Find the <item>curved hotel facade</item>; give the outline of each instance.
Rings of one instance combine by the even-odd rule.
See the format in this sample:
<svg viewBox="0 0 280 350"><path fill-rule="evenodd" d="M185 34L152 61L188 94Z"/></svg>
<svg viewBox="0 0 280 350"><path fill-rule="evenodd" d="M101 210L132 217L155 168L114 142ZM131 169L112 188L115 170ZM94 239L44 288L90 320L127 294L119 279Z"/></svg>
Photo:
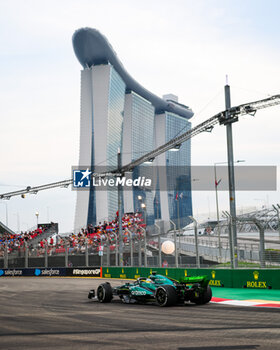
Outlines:
<svg viewBox="0 0 280 350"><path fill-rule="evenodd" d="M100 166L108 166L112 169L117 167L117 151L121 150L123 165L127 164L191 128L189 120L194 114L188 107L178 103L175 95L167 95L162 99L151 93L134 80L125 70L106 38L99 31L89 28L83 28L76 31L73 36L73 45L76 56L83 68L81 72L81 100L80 133L79 168L89 168L94 171ZM190 184L190 176L177 188L180 193L180 206L176 205L175 197L176 193L168 189L167 184L171 173L165 171L166 166L191 166L191 148L190 140L182 144L177 152L167 152L157 157L155 161L155 165L163 166L163 170L156 174L157 183L154 189L149 191L138 188L128 191L123 191L123 212L130 212L140 210L139 194L146 203L147 223L152 224L155 219L170 220L177 220L178 216L183 220L180 225L184 225L184 218L192 214L192 206ZM114 217L118 207L116 191L97 191L92 186L89 190L77 191L77 197L75 219L75 231L89 224L95 224ZM136 177L140 169L135 169L130 176Z"/></svg>

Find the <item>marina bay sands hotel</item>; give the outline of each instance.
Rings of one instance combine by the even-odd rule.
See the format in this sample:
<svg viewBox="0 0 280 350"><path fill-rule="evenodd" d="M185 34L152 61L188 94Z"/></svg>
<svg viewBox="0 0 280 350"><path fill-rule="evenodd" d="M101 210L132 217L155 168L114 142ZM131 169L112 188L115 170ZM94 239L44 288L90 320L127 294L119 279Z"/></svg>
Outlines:
<svg viewBox="0 0 280 350"><path fill-rule="evenodd" d="M75 54L82 66L81 75L81 101L79 167L96 171L97 166L106 166L117 168L117 151L121 149L122 165L125 165L192 128L189 120L193 115L192 110L179 102L175 95L166 95L160 98L147 90L131 77L125 69L108 41L99 31L91 28L82 28L75 32L72 39ZM187 179L188 186L180 184L180 179L175 179L179 187L171 191L166 184L169 180L170 175L165 174L165 169L169 166L191 166L191 144L189 139L175 150L163 153L154 160L152 166L160 166L161 172L155 176L159 180L152 190L146 191L140 188L134 188L129 191L123 191L123 212L133 212L141 210L141 202L145 204L147 223L152 225L156 219L180 221L181 227L186 224L185 219L192 214L191 182L190 174ZM86 190L78 190L75 217L75 230L114 218L118 208L117 191L100 191L92 186ZM137 176L136 168L131 175ZM160 180L164 176L165 186ZM145 164L140 167L150 166Z"/></svg>

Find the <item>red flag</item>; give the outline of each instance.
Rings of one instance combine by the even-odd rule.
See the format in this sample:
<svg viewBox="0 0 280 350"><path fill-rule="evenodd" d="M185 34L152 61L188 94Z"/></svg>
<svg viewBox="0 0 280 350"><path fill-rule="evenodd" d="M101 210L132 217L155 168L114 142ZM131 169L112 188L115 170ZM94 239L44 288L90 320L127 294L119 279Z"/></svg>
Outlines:
<svg viewBox="0 0 280 350"><path fill-rule="evenodd" d="M175 200L178 200L178 191L176 194Z"/></svg>
<svg viewBox="0 0 280 350"><path fill-rule="evenodd" d="M221 181L221 178L220 180L216 181L218 180L215 180L215 186L217 187Z"/></svg>

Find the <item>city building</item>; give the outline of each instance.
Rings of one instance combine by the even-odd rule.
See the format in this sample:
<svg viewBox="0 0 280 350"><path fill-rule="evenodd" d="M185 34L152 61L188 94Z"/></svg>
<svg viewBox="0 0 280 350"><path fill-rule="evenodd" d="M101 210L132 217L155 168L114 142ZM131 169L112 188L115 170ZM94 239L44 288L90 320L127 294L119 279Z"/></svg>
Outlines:
<svg viewBox="0 0 280 350"><path fill-rule="evenodd" d="M192 215L191 177L191 141L190 139L182 144L162 154L157 157L157 165L160 170L158 176L158 186L156 192L154 209L157 216L167 221L171 220L176 224L177 228L181 228L187 225L191 220L187 217ZM156 148L191 129L191 123L185 118L177 114L168 112L155 115L155 146Z"/></svg>
<svg viewBox="0 0 280 350"><path fill-rule="evenodd" d="M81 100L80 133L79 168L89 169L96 172L99 167L117 168L117 151L121 149L122 159L122 165L126 164L166 142L181 132L185 132L191 126L189 119L193 116L193 112L186 106L179 103L177 97L170 94L160 98L143 87L128 74L107 40L99 31L89 28L83 28L76 31L73 36L73 46L76 56L83 68L81 72ZM175 219L178 215L192 214L190 188L184 189L184 181L177 179L178 184L175 195L169 187L165 192L161 190L161 177L157 174L159 180L153 190L148 191L138 188L123 192L123 208L125 212L140 210L144 206L148 224L159 218L164 220ZM89 190L78 190L75 217L75 231L89 224L93 224L112 219L115 215L118 205L116 191L107 190L98 192L92 185ZM186 141L177 152L170 151L163 155L159 156L154 165L190 165L190 141ZM149 165L144 164L127 176L135 177L142 171L148 171ZM175 197L177 193L182 196L178 213L175 203ZM170 175L165 171L165 177L168 184Z"/></svg>

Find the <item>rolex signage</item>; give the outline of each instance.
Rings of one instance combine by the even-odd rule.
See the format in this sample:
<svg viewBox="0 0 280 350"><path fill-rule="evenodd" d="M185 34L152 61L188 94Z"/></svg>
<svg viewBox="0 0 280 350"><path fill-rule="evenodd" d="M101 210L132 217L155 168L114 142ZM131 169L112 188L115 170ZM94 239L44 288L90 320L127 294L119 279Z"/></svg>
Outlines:
<svg viewBox="0 0 280 350"><path fill-rule="evenodd" d="M249 281L246 281L246 287L249 288L268 288L267 283L267 281L259 281L260 273L259 271L253 271L252 276L253 274L253 280Z"/></svg>
<svg viewBox="0 0 280 350"><path fill-rule="evenodd" d="M221 281L222 280L216 279L216 272L217 271L213 270L211 272L211 278L209 284L211 286L219 287L223 287L223 285Z"/></svg>

